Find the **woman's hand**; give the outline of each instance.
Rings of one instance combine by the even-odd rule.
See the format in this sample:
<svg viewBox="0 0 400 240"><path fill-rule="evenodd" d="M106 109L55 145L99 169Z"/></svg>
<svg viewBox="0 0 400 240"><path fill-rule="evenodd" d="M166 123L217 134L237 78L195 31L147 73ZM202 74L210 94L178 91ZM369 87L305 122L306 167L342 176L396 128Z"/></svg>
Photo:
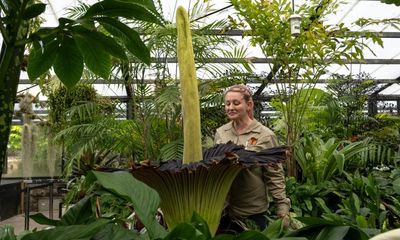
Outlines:
<svg viewBox="0 0 400 240"><path fill-rule="evenodd" d="M277 215L277 217L282 219L283 228L286 230L286 228L287 230L290 224L290 215L288 214L279 214L281 215Z"/></svg>

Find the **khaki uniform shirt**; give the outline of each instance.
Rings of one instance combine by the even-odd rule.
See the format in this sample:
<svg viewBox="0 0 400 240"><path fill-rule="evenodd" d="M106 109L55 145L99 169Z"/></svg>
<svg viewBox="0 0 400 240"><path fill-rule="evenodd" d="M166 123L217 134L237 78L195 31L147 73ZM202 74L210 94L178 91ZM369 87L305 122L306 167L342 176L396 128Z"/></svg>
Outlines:
<svg viewBox="0 0 400 240"><path fill-rule="evenodd" d="M290 200L286 198L285 185L285 178L282 164L278 164L274 166L260 167L255 166L247 169L243 169L237 176L232 184L227 200L227 207L226 209L231 217L244 218L254 214L258 214L267 211L269 203L268 196L268 191L273 198L276 208L276 215L283 215L288 214L290 206ZM254 119L244 133L238 135L235 130L231 121L217 129L215 136L215 144L224 143L231 141L236 144L245 146L247 150L258 151L277 146L277 140L275 134L269 129Z"/></svg>

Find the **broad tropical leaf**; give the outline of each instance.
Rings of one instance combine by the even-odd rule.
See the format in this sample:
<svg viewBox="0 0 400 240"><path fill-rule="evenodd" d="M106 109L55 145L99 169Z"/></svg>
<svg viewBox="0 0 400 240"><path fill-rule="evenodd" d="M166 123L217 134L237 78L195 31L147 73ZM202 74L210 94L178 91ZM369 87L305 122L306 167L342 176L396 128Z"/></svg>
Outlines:
<svg viewBox="0 0 400 240"><path fill-rule="evenodd" d="M110 56L104 48L104 45L100 43L97 37L93 34L87 34L87 32L84 34L74 32L73 37L79 49L82 54L84 61L86 65L91 71L104 79L108 79L110 74L112 65Z"/></svg>
<svg viewBox="0 0 400 240"><path fill-rule="evenodd" d="M37 3L30 6L26 9L23 15L23 19L26 20L34 18L38 16L44 12L46 7L46 4L41 3Z"/></svg>
<svg viewBox="0 0 400 240"><path fill-rule="evenodd" d="M89 197L85 197L68 210L62 217L62 218L58 220L50 219L40 213L35 214L30 216L34 221L40 224L54 226L65 226L74 225L87 224L95 220L95 215L93 214L90 199Z"/></svg>
<svg viewBox="0 0 400 240"><path fill-rule="evenodd" d="M342 240L347 234L350 228L349 226L333 226L331 227L327 227L323 228L321 232L318 235L316 239L317 240Z"/></svg>
<svg viewBox="0 0 400 240"><path fill-rule="evenodd" d="M58 78L63 82L66 87L70 88L74 86L79 81L83 71L83 58L75 42L72 38L65 36L61 43L59 50L54 62L54 70Z"/></svg>
<svg viewBox="0 0 400 240"><path fill-rule="evenodd" d="M124 24L112 18L106 17L96 17L95 20L99 22L107 31L115 37L121 39L124 43L127 49L134 55L146 64L150 64L150 52L146 46L141 39L138 33L134 29L130 28Z"/></svg>
<svg viewBox="0 0 400 240"><path fill-rule="evenodd" d="M105 16L103 15L114 17L123 17L129 19L135 19L144 21L154 23L161 25L162 24L159 18L152 12L151 12L146 8L142 6L135 4L118 1L112 0L104 0L106 1L99 2L92 5L87 11L83 18L98 16Z"/></svg>
<svg viewBox="0 0 400 240"><path fill-rule="evenodd" d="M56 228L45 230L39 231L23 236L21 240L46 240L50 239L55 240L63 240L86 239L91 239L91 237L101 231L110 221L105 219L100 219L96 221L86 225L80 225L60 226Z"/></svg>
<svg viewBox="0 0 400 240"><path fill-rule="evenodd" d="M152 238L158 238L166 236L166 230L157 222L155 217L157 209L160 203L160 200L157 192L141 182L137 180L128 172L116 172L112 173L98 172L92 172L103 187L116 194L132 202L136 213L139 218L143 223Z"/></svg>
<svg viewBox="0 0 400 240"><path fill-rule="evenodd" d="M81 37L87 38L87 41L92 43L97 42L95 43L103 46L100 48L113 56L123 60L127 60L127 57L124 49L121 45L117 43L115 39L97 31L91 31L86 29L86 28L81 27L77 27L72 30L77 34L83 36Z"/></svg>
<svg viewBox="0 0 400 240"><path fill-rule="evenodd" d="M145 7L146 8L154 12L156 12L156 8L153 1L149 0L117 0L115 1L127 3L134 4Z"/></svg>
<svg viewBox="0 0 400 240"><path fill-rule="evenodd" d="M37 42L34 43L28 58L28 65L27 72L30 79L33 80L39 77L43 74L50 69L54 62L57 55L59 41L56 39L48 41L43 41L43 47Z"/></svg>

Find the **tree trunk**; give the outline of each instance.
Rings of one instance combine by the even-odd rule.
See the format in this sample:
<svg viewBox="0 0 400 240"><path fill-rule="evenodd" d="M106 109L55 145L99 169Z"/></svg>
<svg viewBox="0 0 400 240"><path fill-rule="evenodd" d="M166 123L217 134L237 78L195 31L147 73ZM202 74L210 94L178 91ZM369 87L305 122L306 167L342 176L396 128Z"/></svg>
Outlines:
<svg viewBox="0 0 400 240"><path fill-rule="evenodd" d="M121 70L123 78L125 88L127 96L127 100L126 113L127 114L126 119L130 119L129 120L133 119L133 103L134 91L133 84L130 78L130 74L129 65L128 63L122 63L121 66Z"/></svg>
<svg viewBox="0 0 400 240"><path fill-rule="evenodd" d="M0 55L0 183L2 178L3 168L7 159L7 148L12 121L17 90L21 69L21 65L24 56L25 44L15 44L22 40L26 40L29 27L28 21L23 20L20 12L23 12L27 8L28 1L25 2L22 2L19 9L14 9L10 7L6 17L10 18L12 20L4 26L5 31L2 31L3 40Z"/></svg>
<svg viewBox="0 0 400 240"><path fill-rule="evenodd" d="M17 89L21 70L21 63L23 59L24 45L16 47L14 46L8 46L3 42L1 50L1 55L2 57L0 61L1 70L6 72L1 74L0 83L0 170L2 170L5 165L5 161L7 160L7 148L11 126L14 109L14 105L16 98ZM0 171L0 182L2 178L2 171Z"/></svg>
<svg viewBox="0 0 400 240"><path fill-rule="evenodd" d="M293 130L292 124L288 124L287 135L287 144L289 148L289 154L286 161L287 175L296 179L298 178L298 172L296 160L294 156L295 156L294 150L295 152L294 143L295 137L294 132L294 128Z"/></svg>

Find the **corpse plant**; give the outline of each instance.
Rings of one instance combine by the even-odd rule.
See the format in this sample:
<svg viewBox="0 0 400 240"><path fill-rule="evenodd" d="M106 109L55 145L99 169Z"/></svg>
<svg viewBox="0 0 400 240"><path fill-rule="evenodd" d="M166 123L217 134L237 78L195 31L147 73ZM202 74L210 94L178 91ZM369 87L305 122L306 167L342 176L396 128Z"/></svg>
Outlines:
<svg viewBox="0 0 400 240"><path fill-rule="evenodd" d="M178 37L178 59L181 84L182 107L184 127L184 154L183 161L168 161L161 164L150 162L146 162L134 168L132 172L133 176L149 185L159 193L161 200L160 206L163 212L168 228L172 229L184 222L189 222L195 211L208 224L212 237L216 233L226 197L232 182L243 167L256 164L263 165L285 160L285 148L280 147L259 152L250 152L239 146L231 144L223 145L218 145L202 154L200 122L200 109L191 35L187 11L181 5L177 10L176 16Z"/></svg>

